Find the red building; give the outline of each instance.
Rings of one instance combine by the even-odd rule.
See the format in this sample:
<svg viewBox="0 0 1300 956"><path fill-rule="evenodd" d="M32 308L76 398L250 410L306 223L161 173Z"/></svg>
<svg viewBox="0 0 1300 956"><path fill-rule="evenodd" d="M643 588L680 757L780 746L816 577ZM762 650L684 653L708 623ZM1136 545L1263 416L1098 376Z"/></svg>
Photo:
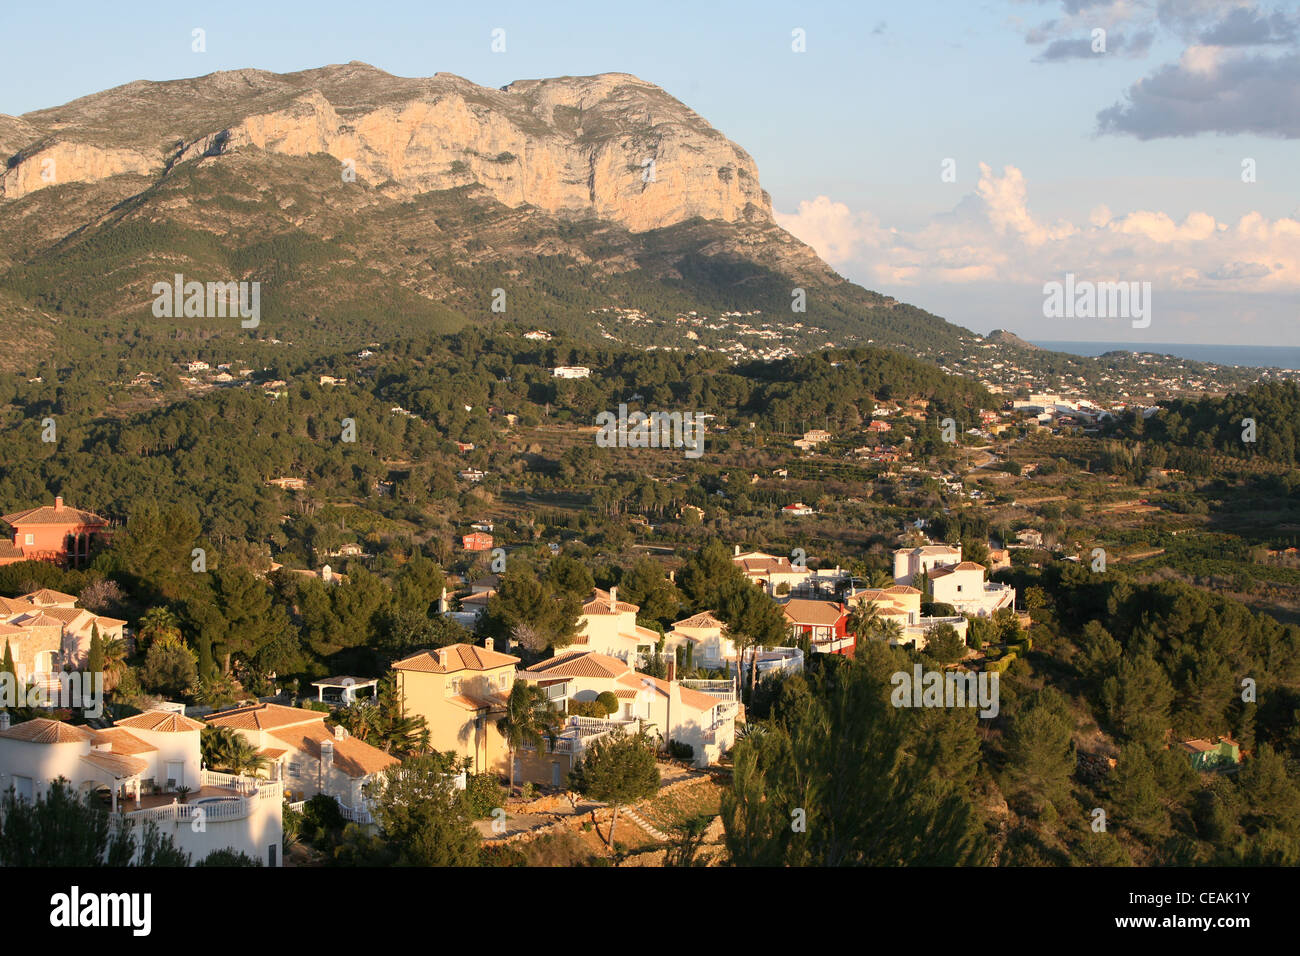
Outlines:
<svg viewBox="0 0 1300 956"><path fill-rule="evenodd" d="M7 542L0 543L0 565L25 560L46 560L75 566L83 562L90 554L92 537L103 532L109 522L97 514L65 505L62 496L55 498L53 506L43 506L3 516L2 520L13 529L12 538Z"/></svg>
<svg viewBox="0 0 1300 956"><path fill-rule="evenodd" d="M852 657L854 652L855 639L848 633L847 626L849 614L845 604L826 600L792 599L782 606L793 637L808 636L813 653L831 653Z"/></svg>
<svg viewBox="0 0 1300 956"><path fill-rule="evenodd" d="M492 550L494 546L493 537L489 534L478 532L473 533L462 536L463 549L467 551L487 551Z"/></svg>

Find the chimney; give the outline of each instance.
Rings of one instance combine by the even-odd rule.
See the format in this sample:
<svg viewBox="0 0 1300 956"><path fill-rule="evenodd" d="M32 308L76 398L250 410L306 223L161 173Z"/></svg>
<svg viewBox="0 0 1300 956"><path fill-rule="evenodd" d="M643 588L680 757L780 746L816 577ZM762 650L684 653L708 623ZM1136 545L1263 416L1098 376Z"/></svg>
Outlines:
<svg viewBox="0 0 1300 956"><path fill-rule="evenodd" d="M334 741L330 739L326 739L320 742L320 761L322 776L327 776L332 768L334 753Z"/></svg>
<svg viewBox="0 0 1300 956"><path fill-rule="evenodd" d="M447 594L447 588L443 586L441 596L438 602L438 610L439 614L446 614L448 609Z"/></svg>
<svg viewBox="0 0 1300 956"><path fill-rule="evenodd" d="M346 728L341 725L334 727L334 736L335 740L343 740L347 738L348 734Z"/></svg>
<svg viewBox="0 0 1300 956"><path fill-rule="evenodd" d="M740 556L740 544L735 544L733 554L735 556Z"/></svg>
<svg viewBox="0 0 1300 956"><path fill-rule="evenodd" d="M611 586L609 593L609 608L611 612L616 612L617 594L617 586Z"/></svg>
<svg viewBox="0 0 1300 956"><path fill-rule="evenodd" d="M330 583L332 576L332 568L327 564L323 566L321 573L321 578L324 583Z"/></svg>
<svg viewBox="0 0 1300 956"><path fill-rule="evenodd" d="M440 667L444 669L447 667L447 653L445 648L439 648L437 656Z"/></svg>
<svg viewBox="0 0 1300 956"><path fill-rule="evenodd" d="M0 710L0 731L6 731L10 728L11 718L8 710Z"/></svg>
<svg viewBox="0 0 1300 956"><path fill-rule="evenodd" d="M62 496L56 496L55 501L54 507L56 511L62 511L64 507L64 502Z"/></svg>
<svg viewBox="0 0 1300 956"><path fill-rule="evenodd" d="M494 651L494 639L490 637L485 639L484 644L485 649L489 651Z"/></svg>

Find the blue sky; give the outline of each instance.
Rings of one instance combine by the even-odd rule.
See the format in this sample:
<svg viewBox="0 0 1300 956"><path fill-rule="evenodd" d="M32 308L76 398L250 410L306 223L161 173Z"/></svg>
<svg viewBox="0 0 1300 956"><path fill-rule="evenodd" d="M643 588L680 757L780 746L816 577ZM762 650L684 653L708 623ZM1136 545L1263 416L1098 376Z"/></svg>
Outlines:
<svg viewBox="0 0 1300 956"><path fill-rule="evenodd" d="M19 114L137 79L163 80L249 66L283 72L357 59L407 77L448 71L492 87L523 78L622 70L663 86L752 154L781 221L852 280L925 307L980 332L1001 326L1038 339L1300 343L1300 156L1300 58L1296 1L1272 5L1233 0L1034 0L1020 2L654 3L312 3L135 4L125 10L105 4L21 4L5 10L6 52L0 63L0 112ZM1069 271L1083 278L1153 282L1153 323L1141 331L1122 321L1044 319L1042 285ZM506 53L490 51L491 30L506 29ZM194 27L206 30L206 53L190 50ZM793 29L806 30L806 53L790 49ZM1106 29L1107 52L1089 49L1096 28ZM956 182L941 181L943 159L955 159ZM1242 183L1242 161L1255 161L1256 181Z"/></svg>

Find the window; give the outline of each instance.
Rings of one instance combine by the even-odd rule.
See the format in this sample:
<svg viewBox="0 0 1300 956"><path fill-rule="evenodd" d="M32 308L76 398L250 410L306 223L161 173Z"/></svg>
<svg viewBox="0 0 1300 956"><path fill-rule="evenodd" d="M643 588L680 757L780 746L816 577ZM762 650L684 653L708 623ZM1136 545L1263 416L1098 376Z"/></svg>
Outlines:
<svg viewBox="0 0 1300 956"><path fill-rule="evenodd" d="M35 543L35 535L30 533L25 535L25 545L29 546L33 546Z"/></svg>
<svg viewBox="0 0 1300 956"><path fill-rule="evenodd" d="M274 844L270 844L268 847L268 867L277 867L277 851L278 847Z"/></svg>
<svg viewBox="0 0 1300 956"><path fill-rule="evenodd" d="M445 684L445 696L450 697L460 695L461 679L450 679Z"/></svg>

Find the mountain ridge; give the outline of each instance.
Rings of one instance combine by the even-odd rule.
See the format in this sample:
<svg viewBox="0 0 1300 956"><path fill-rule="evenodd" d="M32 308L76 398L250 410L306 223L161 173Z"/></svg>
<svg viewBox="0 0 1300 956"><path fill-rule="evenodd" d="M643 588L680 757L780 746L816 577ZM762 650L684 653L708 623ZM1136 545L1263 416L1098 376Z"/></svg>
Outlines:
<svg viewBox="0 0 1300 956"><path fill-rule="evenodd" d="M18 117L0 117L0 144L12 146L0 183L0 314L7 325L37 317L61 337L85 334L108 345L240 333L202 318L159 323L149 311L152 284L180 273L200 279L260 281L264 317L255 337L362 343L414 328L446 330L502 319L653 347L702 348L722 342L687 334L681 316L740 312L752 317L740 332L772 354L873 341L903 348L958 347L975 339L967 330L847 281L775 221L751 156L655 84L626 73L517 80L493 90L452 74L403 79L356 61L285 75L250 69L161 82L137 81ZM614 330L593 315L648 313L660 330ZM508 292L509 312L499 316L491 304L496 289Z"/></svg>
<svg viewBox="0 0 1300 956"><path fill-rule="evenodd" d="M356 177L406 196L478 182L509 207L529 204L566 219L593 215L641 232L698 217L728 221L771 221L770 198L761 190L753 158L690 109L653 84L626 73L518 80L496 90L445 72L426 78L401 78L355 61L289 74L252 70L224 71L186 80L136 81L54 107L0 120L0 141L11 152L0 180L0 199L17 199L55 183L92 182L124 173L159 177L175 166L245 146L297 156L325 153L350 166Z"/></svg>

